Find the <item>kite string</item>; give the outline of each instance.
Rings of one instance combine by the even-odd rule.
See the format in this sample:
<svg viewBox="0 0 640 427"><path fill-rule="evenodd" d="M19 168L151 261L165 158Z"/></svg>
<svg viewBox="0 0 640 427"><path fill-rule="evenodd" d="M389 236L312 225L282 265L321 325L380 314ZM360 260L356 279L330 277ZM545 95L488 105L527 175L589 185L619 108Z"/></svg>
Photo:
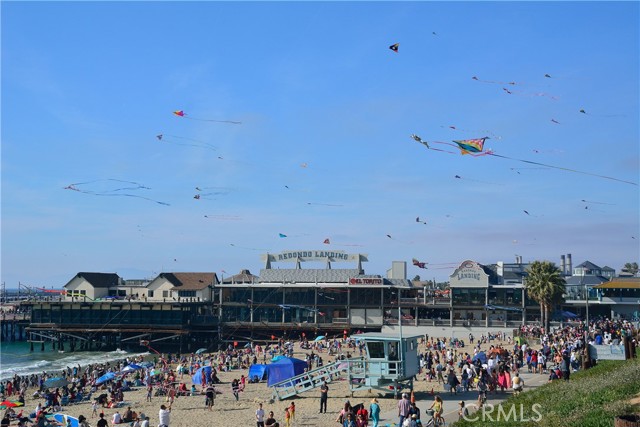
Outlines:
<svg viewBox="0 0 640 427"><path fill-rule="evenodd" d="M486 152L487 155L489 155L502 158L540 166L577 173L602 178L638 186L638 183L633 182L620 179L603 175L582 171L564 167L551 165L522 159L514 158L493 153L494 152Z"/></svg>

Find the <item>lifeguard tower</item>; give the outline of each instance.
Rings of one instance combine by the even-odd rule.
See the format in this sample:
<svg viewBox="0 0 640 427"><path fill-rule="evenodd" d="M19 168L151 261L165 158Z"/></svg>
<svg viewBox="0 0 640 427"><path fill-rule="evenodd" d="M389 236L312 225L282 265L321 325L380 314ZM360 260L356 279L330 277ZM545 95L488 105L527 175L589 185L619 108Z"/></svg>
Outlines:
<svg viewBox="0 0 640 427"><path fill-rule="evenodd" d="M366 353L364 357L349 358L319 367L302 374L272 385L274 392L274 398L281 400L321 386L325 380L328 383L344 378L349 382L350 390L353 395L354 391L375 389L387 392L391 390L396 394L403 389L413 390L413 378L419 373L418 340L422 335L410 336L405 336L375 333L367 333L352 336L358 343L364 342Z"/></svg>

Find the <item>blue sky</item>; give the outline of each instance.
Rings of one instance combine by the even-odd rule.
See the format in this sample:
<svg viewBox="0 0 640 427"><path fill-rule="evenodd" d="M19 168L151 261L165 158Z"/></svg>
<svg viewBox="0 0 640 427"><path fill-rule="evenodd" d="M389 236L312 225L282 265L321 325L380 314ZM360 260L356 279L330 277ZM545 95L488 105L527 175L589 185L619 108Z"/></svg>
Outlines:
<svg viewBox="0 0 640 427"><path fill-rule="evenodd" d="M368 254L367 274L384 274L394 260L409 262L408 275L445 280L452 270L435 266L470 259L483 263L514 260L517 253L526 261L546 259L559 263L560 254L573 253L574 264L586 260L615 268L640 259L639 186L490 156L475 157L429 150L412 140L410 134L439 142L491 136L484 146L503 156L563 167L639 183L639 4L635 2L393 2L2 2L2 7L2 280L10 288L22 284L59 287L80 271L116 272L126 279L152 277L163 271L260 272L262 253L287 250L330 249ZM412 257L434 265L428 271L411 266ZM242 121L241 125L203 120ZM186 117L173 116L174 110L184 110ZM398 54L388 47L399 42Z"/></svg>

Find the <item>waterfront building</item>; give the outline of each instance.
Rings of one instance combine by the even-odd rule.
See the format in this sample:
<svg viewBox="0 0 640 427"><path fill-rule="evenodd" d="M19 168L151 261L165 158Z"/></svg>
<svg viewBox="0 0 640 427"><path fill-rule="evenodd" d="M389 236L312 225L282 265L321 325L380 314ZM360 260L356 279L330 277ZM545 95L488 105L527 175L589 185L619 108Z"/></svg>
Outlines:
<svg viewBox="0 0 640 427"><path fill-rule="evenodd" d="M77 273L64 287L66 294L26 303L31 309L31 323L26 331L34 341L50 340L59 344L69 341L82 348L113 346L139 346L138 341L161 342L167 347L188 351L196 347L288 337L342 336L356 332L388 332L401 324L416 333L441 333L446 326L450 332L479 331L509 331L524 324L540 322L540 305L527 296L526 285L528 264L518 255L514 263L502 262L486 265L466 259L450 274L447 288L428 282L406 280L407 266L405 261L393 261L385 276L365 273L362 264L368 261L367 255L336 250L303 250L262 254L263 267L257 276L247 270L219 279L214 272L163 272L153 279L126 280L113 273ZM638 311L638 280L607 279L615 270L598 266L588 261L573 268L569 254L561 257L560 269L567 282L564 305L556 308L574 312L584 319L589 308L591 315L631 317Z"/></svg>
<svg viewBox="0 0 640 427"><path fill-rule="evenodd" d="M66 301L71 301L75 298L94 300L107 297L120 286L124 284L123 279L114 273L79 272L66 284L63 287L66 292L65 297Z"/></svg>
<svg viewBox="0 0 640 427"><path fill-rule="evenodd" d="M173 273L162 273L146 285L146 292L145 299L148 301L213 301L214 286L219 283L216 273L181 273L175 272Z"/></svg>

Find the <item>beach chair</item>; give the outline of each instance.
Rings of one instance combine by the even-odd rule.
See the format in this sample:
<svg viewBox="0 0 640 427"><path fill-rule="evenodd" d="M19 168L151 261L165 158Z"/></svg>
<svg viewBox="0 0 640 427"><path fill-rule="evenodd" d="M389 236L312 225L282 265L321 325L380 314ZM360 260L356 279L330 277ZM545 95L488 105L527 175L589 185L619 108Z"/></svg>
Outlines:
<svg viewBox="0 0 640 427"><path fill-rule="evenodd" d="M66 396L62 396L60 401L60 405L63 406L68 406L69 404L69 397L68 395Z"/></svg>

